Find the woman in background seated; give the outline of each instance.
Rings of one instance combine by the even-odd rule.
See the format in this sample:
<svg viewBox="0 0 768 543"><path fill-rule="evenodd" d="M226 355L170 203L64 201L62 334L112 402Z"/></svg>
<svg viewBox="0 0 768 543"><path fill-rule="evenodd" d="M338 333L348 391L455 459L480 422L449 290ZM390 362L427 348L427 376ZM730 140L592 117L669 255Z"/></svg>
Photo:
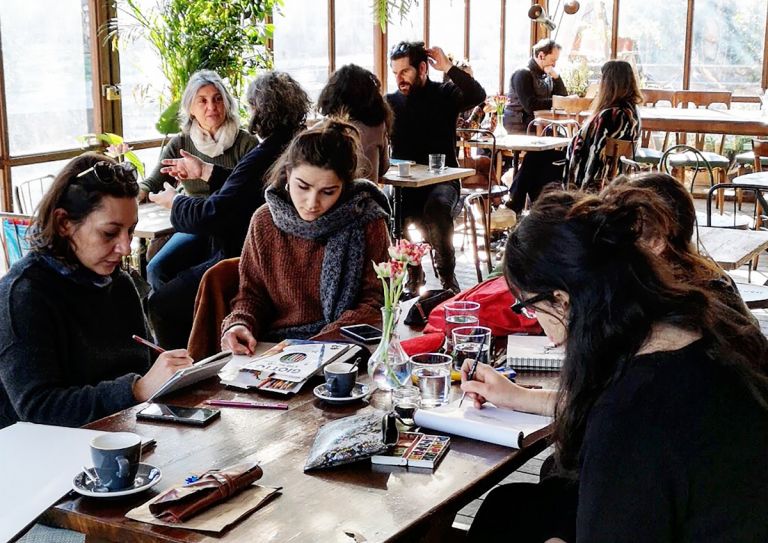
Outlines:
<svg viewBox="0 0 768 543"><path fill-rule="evenodd" d="M227 168L233 168L258 142L255 137L240 128L239 110L237 101L225 88L219 75L209 70L202 70L192 74L181 98L179 117L182 133L172 138L164 148L159 161L153 172L140 183L139 201L145 200L149 193L162 191L166 182L175 186L176 180L170 175L162 171L162 160L180 158L186 153ZM209 244L206 236L193 233L178 231L150 259L147 266L147 279L153 290L158 290L178 273L205 260ZM185 194L196 197L204 197L212 192L207 181L197 176L180 180Z"/></svg>
<svg viewBox="0 0 768 543"><path fill-rule="evenodd" d="M359 165L358 175L377 183L380 177L384 175L389 167L388 136L392 123L392 110L381 94L381 84L374 74L365 69L353 64L342 66L332 74L318 99L318 109L324 116L349 117L349 121L358 131L365 161Z"/></svg>
<svg viewBox="0 0 768 543"><path fill-rule="evenodd" d="M326 120L296 137L272 169L265 204L254 213L241 258L239 293L232 303L232 311L222 323L222 348L241 354L252 353L259 339L305 338L335 330L342 325L377 321L383 300L382 290L371 263L386 260L389 241L387 222L389 207L386 198L371 181L355 178L359 145L356 128L346 123L334 120Z"/></svg>
<svg viewBox="0 0 768 543"><path fill-rule="evenodd" d="M589 196L576 201L571 193L544 194L507 241L504 267L510 288L517 298L516 310L535 315L550 338L566 347L557 400L544 402L541 411L554 410L554 439L560 476L543 479L540 484L507 484L488 494L469 532L472 541L502 541L514 534L516 541L543 541L555 537L565 541L760 541L768 539L768 493L768 349L768 341L744 316L722 305L713 293L677 280L662 260L639 243L639 225L648 220L663 221L664 207L649 190L644 200L605 202ZM487 400L501 406L528 410L533 405L512 397L488 367L480 368L474 381L461 385L480 406ZM508 513L510 504L520 504L513 518Z"/></svg>
<svg viewBox="0 0 768 543"><path fill-rule="evenodd" d="M637 106L642 100L635 74L629 62L618 60L610 60L602 66L599 93L592 105L592 113L572 140L568 150L568 173L567 180L569 185L590 192L596 192L600 190L606 171L605 148L608 138L631 141L635 145L640 135L640 123Z"/></svg>
<svg viewBox="0 0 768 543"><path fill-rule="evenodd" d="M205 271L221 260L240 256L251 218L256 209L264 203L265 175L297 132L303 129L310 104L307 94L289 74L280 72L267 72L256 78L248 87L247 98L251 111L250 129L262 138L261 143L250 151L233 170L205 162L182 151L182 159L165 159L163 171L181 179L200 177L207 180L214 192L206 200L177 194L171 189L149 196L152 201L171 210L171 221L176 231L199 236L208 242L205 257L198 263L181 270L159 289L154 291L148 301L149 316L159 342L163 347L187 343L192 326L194 302L200 281Z"/></svg>
<svg viewBox="0 0 768 543"><path fill-rule="evenodd" d="M0 428L21 421L68 426L80 426L147 400L172 374L192 363L185 349L166 351L153 364L148 349L132 340L133 333L146 338L148 333L139 297L129 276L120 269L122 258L130 253L130 243L138 215L136 198L139 190L135 172L96 153L88 153L74 159L61 171L41 202L31 228L31 252L13 266L0 282Z"/></svg>

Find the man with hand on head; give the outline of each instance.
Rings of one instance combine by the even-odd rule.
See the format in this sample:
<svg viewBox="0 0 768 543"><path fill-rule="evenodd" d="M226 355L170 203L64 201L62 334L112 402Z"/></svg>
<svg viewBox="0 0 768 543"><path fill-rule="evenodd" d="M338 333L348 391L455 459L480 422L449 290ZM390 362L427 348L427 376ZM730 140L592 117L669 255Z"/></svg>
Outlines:
<svg viewBox="0 0 768 543"><path fill-rule="evenodd" d="M528 125L534 118L534 111L552 109L552 95L567 96L567 91L564 83L555 69L560 54L561 46L551 39L545 38L536 43L533 48L533 55L526 66L515 71L511 76L508 94L508 100L503 117L504 127L508 133L525 133Z"/></svg>
<svg viewBox="0 0 768 543"><path fill-rule="evenodd" d="M485 101L486 94L481 85L469 74L455 67L440 47L425 48L423 42L400 42L390 52L390 65L397 82L398 90L385 96L394 112L394 121L391 141L393 158L412 160L420 164L428 164L428 154L445 154L445 166L456 167L456 126L458 114ZM453 212L459 200L460 182L455 181L419 188L403 190L403 218L413 220L423 228L426 239L435 250L435 265L443 287L458 292L460 288L454 273L455 265L455 254L453 246ZM446 82L438 82L428 79L429 66L446 74Z"/></svg>

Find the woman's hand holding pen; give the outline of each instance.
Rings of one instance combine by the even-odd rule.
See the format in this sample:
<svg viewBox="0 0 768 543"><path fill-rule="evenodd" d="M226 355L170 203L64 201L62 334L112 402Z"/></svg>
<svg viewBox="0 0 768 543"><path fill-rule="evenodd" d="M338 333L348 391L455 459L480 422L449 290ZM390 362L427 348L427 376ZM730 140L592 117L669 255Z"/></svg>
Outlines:
<svg viewBox="0 0 768 543"><path fill-rule="evenodd" d="M193 362L186 349L175 349L166 351L160 354L148 372L142 377L135 382L133 389L134 397L140 402L146 401L157 390L178 370L191 366Z"/></svg>
<svg viewBox="0 0 768 543"><path fill-rule="evenodd" d="M484 403L489 402L496 406L534 414L551 415L554 411L554 407L556 399L556 391L543 389L530 389L509 381L505 376L487 364L478 364L472 380L467 380L472 364L472 360L465 360L462 369L462 381L461 388L474 402L475 408L481 408Z"/></svg>
<svg viewBox="0 0 768 543"><path fill-rule="evenodd" d="M222 337L221 342L222 350L230 350L237 355L252 355L255 351L257 345L257 341L253 335L247 327L243 325L235 325L225 331Z"/></svg>

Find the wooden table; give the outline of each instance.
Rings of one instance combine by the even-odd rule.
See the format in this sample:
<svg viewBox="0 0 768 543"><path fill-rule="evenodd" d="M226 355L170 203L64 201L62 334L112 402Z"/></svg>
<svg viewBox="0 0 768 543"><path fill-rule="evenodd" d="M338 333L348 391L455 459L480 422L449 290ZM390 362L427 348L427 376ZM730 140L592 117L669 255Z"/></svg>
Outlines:
<svg viewBox="0 0 768 543"><path fill-rule="evenodd" d="M134 232L134 236L144 239L151 239L173 233L174 229L171 223L171 211L154 203L147 203L138 205L139 213L138 222Z"/></svg>
<svg viewBox="0 0 768 543"><path fill-rule="evenodd" d="M709 256L725 270L734 270L749 262L757 255L768 248L768 232L699 226L698 231L699 239Z"/></svg>
<svg viewBox="0 0 768 543"><path fill-rule="evenodd" d="M735 177L731 182L736 185L740 184L745 185L751 185L757 187L763 187L768 191L768 171L761 171Z"/></svg>
<svg viewBox="0 0 768 543"><path fill-rule="evenodd" d="M531 437L531 444L520 451L453 436L450 451L435 471L373 465L365 461L335 469L305 473L302 469L317 429L327 422L373 408L362 402L346 406L330 406L314 398L310 390L322 380L310 381L302 392L288 400L289 411L223 408L221 418L204 428L135 421L140 405L94 423L89 428L113 431L131 431L157 440L157 447L142 460L162 469L163 480L150 491L113 501L67 496L44 514L44 521L111 541L152 542L318 542L443 541L457 511L503 479L546 446L544 440ZM283 487L282 494L217 538L199 532L150 525L126 519L123 514L191 475L247 460L258 461L264 470L263 485ZM259 395L228 391L213 378L188 391L182 391L163 399L170 404L198 407L207 398L253 399ZM370 402L377 408L389 408L388 394L377 391Z"/></svg>
<svg viewBox="0 0 768 543"><path fill-rule="evenodd" d="M496 169L497 176L500 180L502 165L502 158L504 153L511 153L513 158L513 175L517 172L519 161L520 152L534 152L561 149L567 147L571 140L571 138L514 134L510 134L496 139L497 160ZM465 144L476 147L491 149L493 145L492 141L486 140L468 140Z"/></svg>
<svg viewBox="0 0 768 543"><path fill-rule="evenodd" d="M407 177L398 176L398 170L396 166L391 167L384 176L380 178L379 182L394 186L393 236L396 240L402 237L403 226L402 193L402 188L418 188L451 181L474 175L476 170L469 168L447 167L438 172L430 171L426 165L417 164L410 167L411 174Z"/></svg>

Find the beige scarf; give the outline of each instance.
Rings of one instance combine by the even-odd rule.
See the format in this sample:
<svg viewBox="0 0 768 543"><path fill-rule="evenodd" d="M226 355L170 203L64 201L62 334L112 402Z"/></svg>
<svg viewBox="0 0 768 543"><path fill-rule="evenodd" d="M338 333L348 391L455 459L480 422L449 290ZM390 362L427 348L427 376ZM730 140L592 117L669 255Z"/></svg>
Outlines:
<svg viewBox="0 0 768 543"><path fill-rule="evenodd" d="M226 121L218 130L213 138L207 131L201 128L196 119L193 119L190 130L190 136L196 148L201 152L209 157L216 157L222 154L233 145L237 136L239 131L239 127L237 123L233 121Z"/></svg>

